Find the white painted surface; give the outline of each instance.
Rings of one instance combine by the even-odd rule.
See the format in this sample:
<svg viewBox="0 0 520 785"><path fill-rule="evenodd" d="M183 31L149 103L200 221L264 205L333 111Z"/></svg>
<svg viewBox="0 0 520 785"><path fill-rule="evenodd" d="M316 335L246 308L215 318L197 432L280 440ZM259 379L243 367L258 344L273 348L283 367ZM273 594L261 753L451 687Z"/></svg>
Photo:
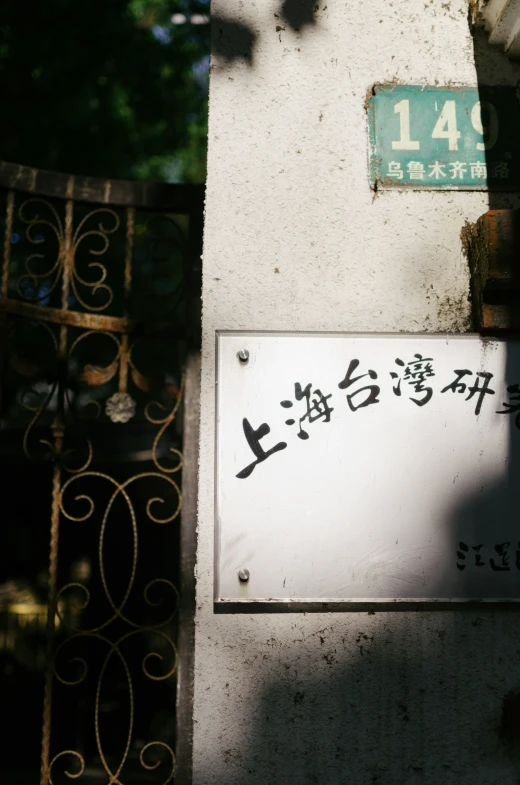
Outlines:
<svg viewBox="0 0 520 785"><path fill-rule="evenodd" d="M520 485L497 501L489 517L477 507L460 522L454 539L452 525L467 500L487 496L497 484L507 484L511 437L520 448L520 430L512 434L506 386L520 382L519 344L483 340L476 336L359 336L336 334L258 334L230 332L218 335L216 538L217 601L289 600L362 602L520 599L520 574L515 555L520 535L516 511L520 509ZM266 423L271 431L250 446L243 431L244 417L255 431ZM295 400L297 382L302 391L311 383L308 410L304 399ZM265 452L278 445L280 449L255 464L254 446ZM241 364L236 353L247 346L249 361ZM241 583L237 574L246 567L250 580ZM346 377L348 387L338 389ZM461 376L455 369L471 371Z"/></svg>
<svg viewBox="0 0 520 785"><path fill-rule="evenodd" d="M215 330L310 330L378 332L464 331L469 328L468 273L460 242L460 229L489 209L488 196L481 193L371 193L368 182L365 96L372 83L395 79L406 83L477 84L475 49L469 30L467 0L328 0L298 33L282 20L279 0L212 0L214 51L229 40L214 19L220 15L251 29L256 39L251 66L243 58L243 40L231 45L230 57L214 56L211 71L209 153L204 253L203 337L194 749L194 785L347 785L416 785L516 785L520 772L519 748L498 736L504 694L519 688L520 620L516 613L475 612L275 615L213 614L215 397ZM477 43L479 77L489 84L516 84L520 73L499 51L490 49L485 34ZM493 207L515 204L513 197L493 198ZM488 496L477 503L493 505Z"/></svg>
<svg viewBox="0 0 520 785"><path fill-rule="evenodd" d="M508 56L515 60L520 59L520 0L478 0L479 17L489 34L489 40L492 45L501 47Z"/></svg>

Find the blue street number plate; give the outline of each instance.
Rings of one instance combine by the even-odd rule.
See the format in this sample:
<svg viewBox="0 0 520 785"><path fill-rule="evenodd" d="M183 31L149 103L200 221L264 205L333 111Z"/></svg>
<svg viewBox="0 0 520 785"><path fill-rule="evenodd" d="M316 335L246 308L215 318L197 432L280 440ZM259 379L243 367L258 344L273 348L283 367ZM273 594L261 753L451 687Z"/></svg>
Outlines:
<svg viewBox="0 0 520 785"><path fill-rule="evenodd" d="M434 87L385 84L374 86L368 103L369 117L371 186L375 189L385 188L410 189L512 190L520 189L520 102L513 87Z"/></svg>

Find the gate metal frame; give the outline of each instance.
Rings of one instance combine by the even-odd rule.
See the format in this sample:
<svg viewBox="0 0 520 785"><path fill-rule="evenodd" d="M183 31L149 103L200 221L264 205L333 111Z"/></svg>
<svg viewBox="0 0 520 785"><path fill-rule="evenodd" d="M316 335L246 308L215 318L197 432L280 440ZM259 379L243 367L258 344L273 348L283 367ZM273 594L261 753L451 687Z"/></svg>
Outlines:
<svg viewBox="0 0 520 785"><path fill-rule="evenodd" d="M193 684L196 532L200 373L200 328L201 258L204 186L132 182L83 177L45 171L0 161L0 189L7 192L3 257L3 284L0 296L0 334L5 338L4 328L7 315L11 314L60 325L60 343L66 342L67 325L96 330L111 330L125 334L132 327L128 315L121 317L68 310L67 300L74 250L72 246L72 218L74 204L91 204L101 208L127 208L127 234L129 238L135 209L189 216L187 297L190 317L186 332L189 353L184 373L184 423L182 491L183 501L180 528L180 550L181 556L178 616L179 615L176 716L175 783L190 785L192 777ZM14 216L15 191L27 197L61 199L66 207L62 241L62 310L9 298L8 287L11 236ZM51 573L56 559L59 509L60 473L59 467L54 477L53 497L55 522L51 536ZM47 785L49 777L49 748L50 698L46 703L43 735L42 784ZM57 597L49 596L48 623L52 628ZM59 425L53 426L56 442L60 443L62 436ZM127 268L130 263L131 243L127 247ZM0 371L4 356L3 339L0 354ZM51 685L47 679L47 693Z"/></svg>

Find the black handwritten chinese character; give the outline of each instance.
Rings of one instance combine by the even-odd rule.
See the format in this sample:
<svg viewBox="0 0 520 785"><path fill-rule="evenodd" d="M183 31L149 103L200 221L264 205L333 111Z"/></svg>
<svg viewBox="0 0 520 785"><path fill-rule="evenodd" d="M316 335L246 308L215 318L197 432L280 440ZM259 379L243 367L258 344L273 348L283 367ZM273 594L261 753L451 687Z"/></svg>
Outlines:
<svg viewBox="0 0 520 785"><path fill-rule="evenodd" d="M262 423L257 430L253 429L248 420L244 417L243 422L243 428L246 439L257 460L247 466L235 476L242 479L249 477L254 470L257 464L264 461L273 454L288 447L286 442L280 442L270 449L265 452L259 442L265 436L270 433L270 426L266 423Z"/></svg>
<svg viewBox="0 0 520 785"><path fill-rule="evenodd" d="M465 375L472 375L472 371L466 369L464 370L455 370L454 373L458 376L452 383L441 390L441 393L445 393L449 390L463 394L466 390L466 384L460 381Z"/></svg>
<svg viewBox="0 0 520 785"><path fill-rule="evenodd" d="M380 387L376 385L367 385L346 396L349 406L352 411L380 402L378 398L380 391ZM351 379L353 373L359 365L359 360L353 359L350 363L344 380L337 385L341 389L347 389L353 384L366 376L373 380L377 379L377 373L370 369L368 373L360 375ZM358 394L368 391L361 403L355 406L353 400Z"/></svg>
<svg viewBox="0 0 520 785"><path fill-rule="evenodd" d="M458 559L456 565L460 571L464 570L467 565L464 563L466 558L465 554L469 552L469 548L467 544L461 541L459 545L460 550L457 550L457 555Z"/></svg>
<svg viewBox="0 0 520 785"><path fill-rule="evenodd" d="M306 412L299 420L299 428L298 437L304 440L308 439L309 435L301 426L303 421L307 419L310 424L322 418L325 422L330 422L330 418L331 412L335 410L329 406L328 401L332 394L324 396L320 389L315 389L312 393L312 383L307 384L303 391L300 383L295 383L295 397L297 401L305 400L306 404ZM292 408L293 402L289 400L284 400L279 404L284 408ZM295 419L288 419L285 424L292 425L295 423Z"/></svg>
<svg viewBox="0 0 520 785"><path fill-rule="evenodd" d="M484 544L480 544L476 546L472 546L472 549L476 552L475 555L475 566L480 567L485 566L485 562L484 562L480 553L481 550Z"/></svg>
<svg viewBox="0 0 520 785"><path fill-rule="evenodd" d="M492 570L497 571L510 571L509 562L509 557L508 550L510 545L509 541L504 543L494 545L496 553L500 558L500 563L496 564L493 558L490 559L490 563Z"/></svg>
<svg viewBox="0 0 520 785"><path fill-rule="evenodd" d="M398 357L395 361L396 364L405 368L403 379L413 386L415 393L424 393L423 397L418 399L411 397L410 399L419 406L425 405L431 398L433 394L432 388L424 386L424 383L426 379L435 375L431 364L434 358L425 358L420 354L414 354L415 359L406 363ZM399 379L397 385L394 385L393 390L397 396L401 396L401 378L397 372L390 372L392 379Z"/></svg>
<svg viewBox="0 0 520 785"><path fill-rule="evenodd" d="M494 395L495 391L487 388L494 374L486 372L477 372L476 375L478 377L474 385L467 387L468 395L465 400L470 400L474 395L478 393L478 397L475 409L475 416L480 414L483 401L486 394ZM466 375L472 375L471 371L467 369L453 371L457 376L455 380L449 385L442 389L440 393L444 393L451 389L452 392L465 393L467 384L461 381ZM485 380L480 387L480 379Z"/></svg>
<svg viewBox="0 0 520 785"><path fill-rule="evenodd" d="M520 429L520 387L518 383L507 387L507 391L510 395L510 401L517 403L505 403L501 404L507 409L502 411L497 411L497 413L504 414L512 414L516 412L515 423L516 427Z"/></svg>

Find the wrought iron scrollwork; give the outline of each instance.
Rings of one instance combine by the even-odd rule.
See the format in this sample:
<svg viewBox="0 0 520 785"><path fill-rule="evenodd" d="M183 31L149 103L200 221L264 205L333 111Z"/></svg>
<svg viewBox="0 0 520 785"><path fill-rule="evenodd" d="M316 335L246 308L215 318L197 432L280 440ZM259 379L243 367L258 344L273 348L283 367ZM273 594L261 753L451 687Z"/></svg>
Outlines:
<svg viewBox="0 0 520 785"><path fill-rule="evenodd" d="M92 721L98 770L104 771L106 785L126 785L125 773L130 754L153 784L166 785L175 779L174 745L163 738L142 738L136 759L136 678L151 684L175 679L177 668L175 633L178 593L173 579L159 572L143 581L142 561L153 562L141 553L145 528L175 526L183 501L179 478L183 461L177 437L172 438L185 384L182 372L158 388L157 377L140 364L147 353L142 341L155 340L132 321L132 289L137 238L147 238L151 248L141 269L160 258L160 318L176 309L183 290L183 275L167 267L182 250L182 233L174 221L166 217L167 235L161 238L158 219L138 221L132 208L120 212L105 207L83 212L69 199L61 208L50 200L34 197L23 200L16 210L14 197L10 196L4 253L1 305L8 316L6 365L17 382L8 415L23 425L22 448L27 460L45 460L52 465L52 495L49 567L48 640L48 667L45 691L41 785L60 785L63 778L87 782L89 760L83 748L59 748L53 724L53 696L57 687L73 691L94 683ZM105 455L97 449L92 428L139 428L149 442L141 461L148 465L136 473L107 472ZM60 581L60 543L67 531L89 526L89 543L95 539L97 585L78 579ZM125 688L127 712L121 748L107 752L108 743L101 718L104 697L114 678ZM18 248L14 263L9 259L16 220L22 224L27 253ZM141 640L139 672L131 662ZM110 254L112 238L117 244L117 265ZM125 551L125 569L118 562L118 546ZM115 564L118 570L117 593L112 584ZM26 323L35 334L22 334Z"/></svg>
<svg viewBox="0 0 520 785"><path fill-rule="evenodd" d="M124 652L136 636L144 636L149 644L156 642L142 657L141 668L144 677L155 682L166 681L175 675L177 667L177 652L170 627L177 611L178 593L173 582L163 577L155 577L142 588L143 604L162 613L153 623L131 617L127 611L128 601L136 590L136 575L139 557L139 528L147 523L162 526L173 523L179 517L182 501L181 488L170 475L181 470L182 458L179 450L170 448L176 459L176 466L163 466L158 456L158 444L173 421L181 403L183 383L170 412L164 417L151 417L150 409L164 407L159 402L150 403L146 408L147 421L160 427L152 445L152 458L157 470L138 473L120 482L106 473L91 469L93 454L91 449L86 463L77 470L67 470L63 465L59 494L59 510L63 519L73 524L99 521L98 550L98 571L103 594L109 610L106 617L90 627L83 627L80 620L91 604L91 590L83 583L75 581L63 585L56 593L55 601L61 636L66 636L55 650L52 668L53 678L66 687L75 688L84 682L89 672L87 651L90 644L100 644L106 649L96 679L94 715L95 736L98 758L107 776L107 784L123 785L122 773L130 751L135 719L134 678ZM100 709L109 666L118 665L122 681L126 685L128 704L126 741L117 765L111 763L105 751L100 719ZM121 598L116 602L110 587L108 577L115 554L106 551L107 532L114 518L115 505L118 499L124 502L132 554L127 582ZM154 771L164 768L164 785L174 780L175 758L173 747L164 741L147 741L140 751L139 760L143 770ZM85 769L85 759L77 750L64 750L57 753L49 763L48 784L55 785L53 777L55 768L68 761L63 771L67 777L81 779ZM152 480L165 486L165 493L150 495L144 506L146 518L137 515L132 499L132 487ZM111 490L103 510L98 511L92 493L84 491L87 481L106 484ZM77 653L78 644L84 652L80 657ZM121 508L116 517L121 525Z"/></svg>
<svg viewBox="0 0 520 785"><path fill-rule="evenodd" d="M25 237L29 244L35 246L46 246L45 239L41 232L47 230L54 237L57 247L56 252L45 267L46 255L37 251L26 256L24 264L25 271L17 281L17 293L23 299L37 303L49 297L65 274L69 274L72 291L78 303L89 311L104 311L109 307L113 299L113 290L106 282L107 272L106 265L96 260L87 263L87 269L96 273L90 281L79 272L76 261L78 252L84 243L90 245L87 250L90 257L100 257L106 253L110 246L109 236L119 229L120 219L114 210L107 208L99 208L90 212L80 220L74 232L72 225L72 216L67 214L64 222L55 207L47 200L39 198L30 198L23 202L17 214L25 226ZM83 291L89 292L92 297L102 291L105 296L101 304L90 303L83 297ZM43 269L37 270L34 264L44 262ZM99 219L98 223L93 226L95 219ZM47 281L46 287L41 285Z"/></svg>

